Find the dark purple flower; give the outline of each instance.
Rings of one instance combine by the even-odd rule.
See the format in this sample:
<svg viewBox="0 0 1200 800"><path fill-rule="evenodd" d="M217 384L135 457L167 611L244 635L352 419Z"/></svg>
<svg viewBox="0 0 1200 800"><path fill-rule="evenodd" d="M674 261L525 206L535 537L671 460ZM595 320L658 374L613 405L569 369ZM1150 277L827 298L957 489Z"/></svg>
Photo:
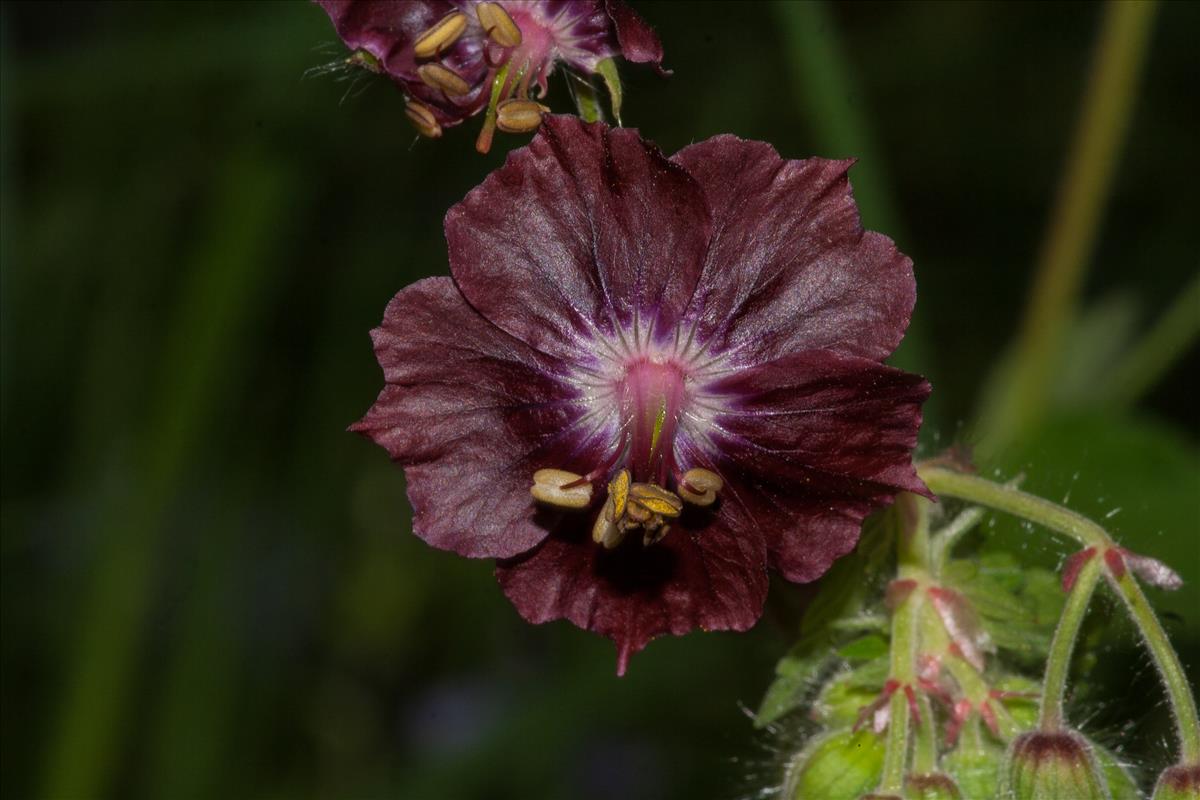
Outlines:
<svg viewBox="0 0 1200 800"><path fill-rule="evenodd" d="M355 51L348 62L391 77L404 89L408 101L406 113L419 132L430 138L486 109L485 123L476 144L480 152L488 152L495 128L513 133L536 130L547 108L537 101L547 96L549 76L560 63L576 77L577 92L592 93L591 76L600 74L612 94L614 116L619 116L620 86L613 60L618 55L630 61L660 65L662 46L651 28L620 0L340 0L315 0L329 15L341 39Z"/></svg>
<svg viewBox="0 0 1200 800"><path fill-rule="evenodd" d="M561 618L614 639L622 672L631 654L662 633L750 628L762 613L769 565L793 581L812 581L856 544L863 518L902 490L925 492L910 463L928 383L881 363L901 341L916 297L911 264L884 235L863 231L847 179L850 161L785 161L767 144L721 136L687 147L669 160L634 131L550 116L537 136L448 212L445 222L452 278L428 278L398 293L372 337L387 385L364 419L352 426L386 448L406 470L415 532L430 544L467 556L499 559L496 577L520 613L532 623Z"/></svg>

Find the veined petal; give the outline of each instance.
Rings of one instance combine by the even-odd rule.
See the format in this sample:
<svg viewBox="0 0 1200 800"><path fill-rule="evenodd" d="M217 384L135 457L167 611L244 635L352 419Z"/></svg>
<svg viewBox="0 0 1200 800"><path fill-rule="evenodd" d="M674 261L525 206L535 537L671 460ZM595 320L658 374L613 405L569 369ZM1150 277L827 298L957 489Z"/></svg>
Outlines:
<svg viewBox="0 0 1200 800"><path fill-rule="evenodd" d="M387 385L364 418L352 427L384 447L405 468L415 532L432 545L467 556L505 558L530 549L544 538L560 514L535 505L528 490L533 471L550 463L567 470L590 466L612 446L614 421L596 416L581 399L580 390L562 377L565 368L554 359L537 352L491 325L466 303L448 278L428 278L401 291L388 306L382 326L372 333Z"/></svg>
<svg viewBox="0 0 1200 800"><path fill-rule="evenodd" d="M713 469L720 460L720 474L727 482L725 508L737 529L765 529L772 565L791 581L813 580L856 544L864 517L892 500L898 491L927 492L910 461L921 419L920 407L930 390L923 378L864 359L823 351L799 353L736 372L705 389L722 400L723 410L714 414L707 430L697 427L683 443L681 458L686 465Z"/></svg>
<svg viewBox="0 0 1200 800"><path fill-rule="evenodd" d="M729 352L736 363L757 363L799 350L823 349L880 361L892 353L904 334L915 302L915 286L911 263L885 236L863 230L846 175L853 162L818 159L784 161L771 145L723 135L687 147L672 157L701 184L713 218L713 234L697 299L688 312L688 326L695 326L697 340L709 342L710 350Z"/></svg>
<svg viewBox="0 0 1200 800"><path fill-rule="evenodd" d="M548 117L531 145L510 155L506 163L448 212L445 223L453 277L468 301L497 326L546 354L576 359L595 351L597 337L631 350L636 344L675 335L677 323L695 288L708 238L709 218L698 186L687 173L631 130L584 123L573 117Z"/></svg>
<svg viewBox="0 0 1200 800"><path fill-rule="evenodd" d="M535 624L562 618L614 640L618 651L618 674L623 674L629 658L653 639L664 634L682 635L694 629L743 631L753 626L762 612L768 584L763 538L754 532L734 531L706 511L691 518L686 515L677 522L679 528L650 548L631 541L612 551L594 545L590 538L568 528L553 534L532 552L498 565L496 573L502 588L523 618Z"/></svg>

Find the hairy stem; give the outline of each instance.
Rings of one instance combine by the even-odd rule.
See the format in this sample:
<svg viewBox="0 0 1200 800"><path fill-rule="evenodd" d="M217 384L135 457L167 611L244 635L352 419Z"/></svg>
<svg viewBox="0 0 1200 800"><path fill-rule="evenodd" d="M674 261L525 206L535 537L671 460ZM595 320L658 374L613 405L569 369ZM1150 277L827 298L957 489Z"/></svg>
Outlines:
<svg viewBox="0 0 1200 800"><path fill-rule="evenodd" d="M912 494L903 494L897 500L897 511L901 516L902 522L897 540L898 564L898 581L913 581L914 587L900 601L892 616L889 678L899 686L890 699L888 731L880 792L897 794L902 790L908 760L911 726L908 692L916 685L920 632L921 605L924 594L921 587L929 581L929 501Z"/></svg>
<svg viewBox="0 0 1200 800"><path fill-rule="evenodd" d="M1065 718L1063 707L1066 684L1069 675L1071 659L1081 626L1100 576L1102 557L1094 551L1080 571L1070 591L1051 644L1046 666L1039 719L1040 729L1050 732L1061 730Z"/></svg>
<svg viewBox="0 0 1200 800"><path fill-rule="evenodd" d="M1121 598L1136 624L1162 678L1174 713L1181 747L1181 763L1200 766L1200 717L1185 674L1165 631L1149 604L1141 588L1130 573L1126 572L1119 579L1111 574L1107 576L1110 584Z"/></svg>
<svg viewBox="0 0 1200 800"><path fill-rule="evenodd" d="M918 473L932 492L940 496L952 497L1009 513L1073 537L1085 547L1096 547L1096 555L1084 567L1099 569L1103 555L1117 546L1103 528L1085 517L1044 499L971 475L960 473L938 466L918 466ZM1175 718L1184 763L1200 763L1200 717L1184 671L1176 653L1140 588L1127 570L1119 576L1109 575L1110 582L1125 604L1160 673ZM1082 570L1076 581L1084 581Z"/></svg>

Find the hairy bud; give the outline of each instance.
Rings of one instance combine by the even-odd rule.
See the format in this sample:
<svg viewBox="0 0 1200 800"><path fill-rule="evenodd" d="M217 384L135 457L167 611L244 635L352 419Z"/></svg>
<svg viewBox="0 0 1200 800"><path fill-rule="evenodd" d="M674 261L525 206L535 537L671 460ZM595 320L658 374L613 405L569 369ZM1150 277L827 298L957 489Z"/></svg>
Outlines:
<svg viewBox="0 0 1200 800"><path fill-rule="evenodd" d="M1200 800L1200 763L1190 765L1175 765L1165 770L1158 779L1153 795L1153 800Z"/></svg>
<svg viewBox="0 0 1200 800"><path fill-rule="evenodd" d="M885 749L882 738L869 729L855 731L844 729L814 739L794 760L789 768L781 797L787 800L805 800L809 798L821 798L825 800L856 800L877 786L881 777Z"/></svg>
<svg viewBox="0 0 1200 800"><path fill-rule="evenodd" d="M1108 800L1109 794L1103 777L1097 766L1090 746L1082 736L1068 731L1052 732L1036 731L1021 735L1014 742L1010 750L1007 773L1009 789L1008 795L1017 800L1060 800L1065 797L1080 800Z"/></svg>

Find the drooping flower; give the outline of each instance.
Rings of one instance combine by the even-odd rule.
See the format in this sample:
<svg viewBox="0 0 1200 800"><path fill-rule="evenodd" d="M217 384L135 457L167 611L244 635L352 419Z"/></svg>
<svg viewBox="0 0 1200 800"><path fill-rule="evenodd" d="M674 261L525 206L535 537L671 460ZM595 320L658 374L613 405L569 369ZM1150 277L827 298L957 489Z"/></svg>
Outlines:
<svg viewBox="0 0 1200 800"><path fill-rule="evenodd" d="M561 618L615 640L621 672L631 655L660 634L750 628L762 613L769 564L790 581L811 582L856 544L864 517L902 491L925 491L910 463L928 383L882 363L901 340L916 297L911 262L883 235L863 231L847 179L849 161L785 161L768 145L723 135L688 147L669 159L631 130L549 116L537 136L448 212L445 222L452 278L429 278L401 290L372 337L387 385L356 429L372 438L406 469L415 532L430 544L466 556L498 559L497 580L523 617L535 623Z"/></svg>
<svg viewBox="0 0 1200 800"><path fill-rule="evenodd" d="M620 55L631 62L661 64L662 46L651 28L621 0L315 0L330 16L338 35L354 52L347 62L390 77L402 87L407 99L406 115L423 136L439 137L444 129L486 110L484 124L476 144L481 153L489 150L495 129L515 133L536 130L548 108L537 101L546 98L549 77L560 63L572 77L582 110L592 114L594 99L592 76L599 75L610 91L613 115L619 119L621 92L614 59Z"/></svg>

